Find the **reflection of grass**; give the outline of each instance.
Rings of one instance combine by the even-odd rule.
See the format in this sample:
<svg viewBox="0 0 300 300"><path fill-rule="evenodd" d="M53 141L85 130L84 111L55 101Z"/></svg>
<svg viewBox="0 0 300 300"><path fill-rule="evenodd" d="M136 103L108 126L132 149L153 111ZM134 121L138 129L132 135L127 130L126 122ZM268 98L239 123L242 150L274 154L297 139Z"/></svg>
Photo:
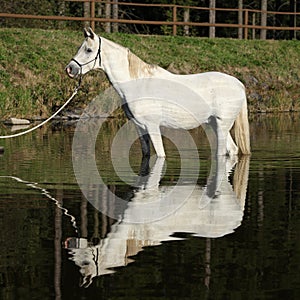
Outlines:
<svg viewBox="0 0 300 300"><path fill-rule="evenodd" d="M120 34L110 34L105 36L129 48L147 62L156 64L175 72L185 74L216 70L234 75L244 82L247 88L249 104L252 110L266 111L299 109L300 73L300 44L296 41L250 41L226 39L217 39L177 37L169 36L144 36ZM38 115L47 116L57 107L61 105L69 97L76 83L65 76L64 67L75 53L83 39L82 32L29 29L8 29L0 28L0 119L10 116L19 116L30 117ZM77 106L82 106L109 86L109 82L102 73L93 72L85 77L82 90L73 103Z"/></svg>

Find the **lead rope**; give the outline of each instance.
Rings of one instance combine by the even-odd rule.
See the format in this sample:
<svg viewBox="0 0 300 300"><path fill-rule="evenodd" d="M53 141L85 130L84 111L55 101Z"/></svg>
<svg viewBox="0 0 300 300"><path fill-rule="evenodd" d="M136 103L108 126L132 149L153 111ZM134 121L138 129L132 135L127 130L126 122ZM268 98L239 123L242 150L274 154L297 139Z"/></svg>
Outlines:
<svg viewBox="0 0 300 300"><path fill-rule="evenodd" d="M37 129L42 126L48 122L52 119L64 109L75 96L80 88L81 86L82 76L80 76L78 84L70 98L53 114L48 118L39 124L25 131L10 135L2 136L0 136L0 139L3 139L16 137L24 135Z"/></svg>

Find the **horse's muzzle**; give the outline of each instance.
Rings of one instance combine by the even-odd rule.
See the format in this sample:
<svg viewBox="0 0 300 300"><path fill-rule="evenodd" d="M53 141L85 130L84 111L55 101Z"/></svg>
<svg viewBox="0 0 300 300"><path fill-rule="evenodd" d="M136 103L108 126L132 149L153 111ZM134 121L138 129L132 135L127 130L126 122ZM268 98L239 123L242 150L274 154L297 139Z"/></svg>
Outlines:
<svg viewBox="0 0 300 300"><path fill-rule="evenodd" d="M66 66L65 70L67 74L70 78L74 78L77 77L80 71L80 67L79 69L78 66L72 62L71 62Z"/></svg>

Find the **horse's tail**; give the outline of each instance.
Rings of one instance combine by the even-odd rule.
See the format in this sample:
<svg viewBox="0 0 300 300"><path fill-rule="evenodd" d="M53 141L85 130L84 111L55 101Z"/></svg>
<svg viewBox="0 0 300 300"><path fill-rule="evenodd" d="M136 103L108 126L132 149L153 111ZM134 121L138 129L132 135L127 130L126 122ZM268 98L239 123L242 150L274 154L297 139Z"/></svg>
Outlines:
<svg viewBox="0 0 300 300"><path fill-rule="evenodd" d="M250 155L251 154L250 145L250 135L248 117L247 101L245 97L245 100L242 106L242 108L235 122L234 129L235 140L238 147L242 154L246 155Z"/></svg>

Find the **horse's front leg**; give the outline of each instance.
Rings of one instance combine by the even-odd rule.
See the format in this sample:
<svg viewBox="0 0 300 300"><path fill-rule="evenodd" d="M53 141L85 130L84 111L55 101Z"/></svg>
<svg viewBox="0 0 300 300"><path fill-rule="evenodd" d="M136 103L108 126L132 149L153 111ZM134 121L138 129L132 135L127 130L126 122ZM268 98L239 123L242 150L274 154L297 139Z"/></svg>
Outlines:
<svg viewBox="0 0 300 300"><path fill-rule="evenodd" d="M159 126L153 126L148 127L147 125L147 129L149 134L154 148L158 157L166 157L163 145L161 134Z"/></svg>
<svg viewBox="0 0 300 300"><path fill-rule="evenodd" d="M140 142L141 144L143 157L150 157L150 138L148 132L144 129L136 125L137 130L139 137Z"/></svg>

